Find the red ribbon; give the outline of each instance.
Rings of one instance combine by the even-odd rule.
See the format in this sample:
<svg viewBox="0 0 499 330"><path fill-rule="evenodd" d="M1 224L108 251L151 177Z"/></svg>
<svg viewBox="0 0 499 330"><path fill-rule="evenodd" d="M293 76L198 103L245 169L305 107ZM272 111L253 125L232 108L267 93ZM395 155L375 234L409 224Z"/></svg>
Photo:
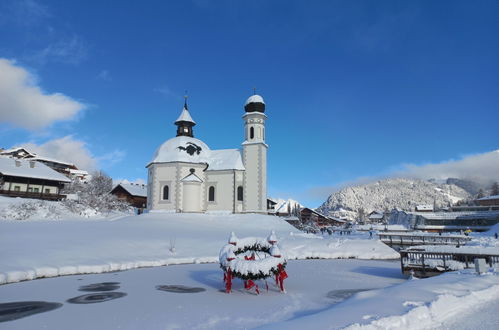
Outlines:
<svg viewBox="0 0 499 330"><path fill-rule="evenodd" d="M283 293L285 291L283 285L284 279L288 278L288 276L281 263L278 266L278 272L276 275L276 286L280 287L280 289Z"/></svg>
<svg viewBox="0 0 499 330"><path fill-rule="evenodd" d="M232 282L232 278L234 278L234 274L233 276L230 268L230 266L225 273L224 271L224 280L226 288L226 293L230 293L231 292Z"/></svg>
<svg viewBox="0 0 499 330"><path fill-rule="evenodd" d="M244 285L245 289L249 290L254 287L257 294L260 294L259 289L258 285L257 285L250 279L245 281L244 280Z"/></svg>

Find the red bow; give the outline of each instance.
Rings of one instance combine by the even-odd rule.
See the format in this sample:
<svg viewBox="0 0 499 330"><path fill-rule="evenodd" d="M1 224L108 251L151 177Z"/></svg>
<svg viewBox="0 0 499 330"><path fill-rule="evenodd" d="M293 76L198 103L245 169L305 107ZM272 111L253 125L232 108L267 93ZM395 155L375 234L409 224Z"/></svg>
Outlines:
<svg viewBox="0 0 499 330"><path fill-rule="evenodd" d="M284 279L288 278L288 276L281 263L278 266L278 272L276 275L276 286L280 287L280 289L283 293L285 291L284 288L283 283Z"/></svg>
<svg viewBox="0 0 499 330"><path fill-rule="evenodd" d="M226 293L230 293L231 291L232 283L232 279L235 277L232 274L230 267L229 267L225 273L224 271L224 280L226 288Z"/></svg>

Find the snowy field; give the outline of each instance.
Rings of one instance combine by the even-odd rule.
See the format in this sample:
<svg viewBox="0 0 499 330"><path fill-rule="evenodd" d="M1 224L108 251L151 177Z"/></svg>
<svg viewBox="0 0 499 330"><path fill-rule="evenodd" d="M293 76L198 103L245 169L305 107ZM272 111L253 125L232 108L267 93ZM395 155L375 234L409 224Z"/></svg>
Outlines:
<svg viewBox="0 0 499 330"><path fill-rule="evenodd" d="M0 284L53 276L87 273L97 273L145 267L179 264L218 262L219 251L226 243L231 230L241 237L251 236L267 237L271 230L275 230L279 238L279 244L288 259L329 258L392 259L398 258L398 253L377 240L369 240L367 234L323 236L302 233L281 219L273 216L254 215L149 213L144 215L86 219L78 218L51 220L0 220L0 251L4 251L0 260Z"/></svg>
<svg viewBox="0 0 499 330"><path fill-rule="evenodd" d="M301 329L311 326L320 329L495 329L499 318L493 306L499 306L499 273L493 269L479 277L470 270L448 273L428 279L406 279L401 273L398 253L365 232L346 235L303 234L278 217L257 215L151 213L138 216L90 213L90 218L68 215L55 204L47 204L40 210L34 210L28 220L0 220L0 284L0 324L1 329L138 329L218 329L222 328L237 329L257 328L280 329ZM280 293L270 279L268 293L262 281L257 282L262 292L259 296L244 289L241 281L235 278L232 295L224 293L223 274L218 263L218 254L232 230L240 237L266 237L272 229L276 231L281 249L289 260L287 270L289 278L285 280L286 293ZM469 245L479 248L499 246L492 234L499 229L499 225L487 233L472 234L473 240ZM4 198L0 203L0 219L10 202ZM156 287L169 285L185 287L166 287L167 292Z"/></svg>

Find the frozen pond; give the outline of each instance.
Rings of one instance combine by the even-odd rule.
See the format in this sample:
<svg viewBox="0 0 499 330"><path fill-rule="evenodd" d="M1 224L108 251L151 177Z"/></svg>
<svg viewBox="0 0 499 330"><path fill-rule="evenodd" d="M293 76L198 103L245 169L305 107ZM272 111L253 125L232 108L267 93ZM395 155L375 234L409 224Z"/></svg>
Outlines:
<svg viewBox="0 0 499 330"><path fill-rule="evenodd" d="M0 302L8 312L5 316L0 308L1 329L13 329L118 329L231 328L252 328L285 320L291 320L322 311L332 307L358 292L387 286L405 281L405 277L401 274L399 261L349 260L291 260L286 268L289 278L285 280L286 294L280 293L272 279L268 280L269 291L264 290L266 284L260 281L261 295L244 290L242 281L235 279L233 283L233 294L224 293L223 274L218 264L197 264L138 269L123 272L69 276L36 280L0 286ZM41 307L30 314L28 308L20 308L17 315L10 304L21 302L50 302L52 309Z"/></svg>

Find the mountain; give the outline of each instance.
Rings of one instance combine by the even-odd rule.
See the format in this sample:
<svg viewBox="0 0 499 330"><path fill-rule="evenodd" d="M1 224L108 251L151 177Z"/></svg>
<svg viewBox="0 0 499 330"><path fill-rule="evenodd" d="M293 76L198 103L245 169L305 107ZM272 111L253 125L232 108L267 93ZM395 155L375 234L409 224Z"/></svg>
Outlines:
<svg viewBox="0 0 499 330"><path fill-rule="evenodd" d="M439 207L447 206L455 203L460 200L470 198L471 194L462 188L454 184L440 183L414 179L384 179L372 183L348 187L342 189L332 194L317 210L324 214L339 217L344 217L352 220L357 219L359 210L363 211L366 215L375 210L382 211L391 210L395 208L406 211L413 211L416 205L427 204L435 204Z"/></svg>

